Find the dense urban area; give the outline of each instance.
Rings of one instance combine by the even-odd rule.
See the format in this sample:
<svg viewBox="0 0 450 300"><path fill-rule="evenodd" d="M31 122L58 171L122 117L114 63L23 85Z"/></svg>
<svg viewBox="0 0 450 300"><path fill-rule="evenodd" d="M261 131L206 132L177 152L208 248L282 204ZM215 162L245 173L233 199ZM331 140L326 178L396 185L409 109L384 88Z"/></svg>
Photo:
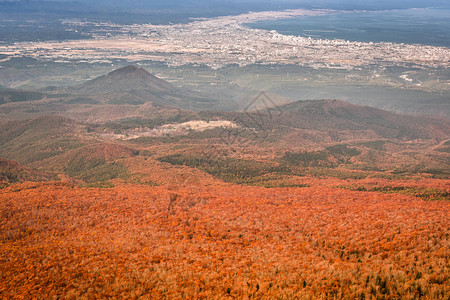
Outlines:
<svg viewBox="0 0 450 300"><path fill-rule="evenodd" d="M419 45L399 44L382 42L378 43L353 42L342 40L328 40L286 35L271 31L247 28L244 24L265 20L334 13L329 10L291 10L279 12L263 12L196 20L187 24L163 25L142 24L128 25L119 25L108 22L98 23L67 19L63 21L68 31L89 30L91 35L88 39L74 41L52 42L26 42L0 46L0 53L10 56L27 56L50 60L85 60L90 62L107 61L113 58L120 58L132 61L152 60L165 62L173 66L195 63L217 68L232 64L247 65L256 63L267 64L295 64L320 68L343 68L350 69L360 66L379 63L395 65L415 64L419 65L448 67L450 59L450 52L448 48Z"/></svg>

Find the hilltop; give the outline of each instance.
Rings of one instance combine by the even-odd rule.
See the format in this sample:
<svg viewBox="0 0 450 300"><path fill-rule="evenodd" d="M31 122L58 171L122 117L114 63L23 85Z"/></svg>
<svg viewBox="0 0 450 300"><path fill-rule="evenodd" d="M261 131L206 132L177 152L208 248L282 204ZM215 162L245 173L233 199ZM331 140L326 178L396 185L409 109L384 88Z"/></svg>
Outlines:
<svg viewBox="0 0 450 300"><path fill-rule="evenodd" d="M143 90L150 91L153 93L157 93L166 94L175 92L177 88L168 82L153 75L144 69L133 65L128 66L117 69L107 74L88 81L80 85L74 87L73 91L79 94L94 94L120 92L130 92L138 90Z"/></svg>
<svg viewBox="0 0 450 300"><path fill-rule="evenodd" d="M210 109L214 107L219 108L220 104L217 99L212 99L207 96L191 90L177 87L168 82L157 77L146 70L136 66L131 65L114 70L111 72L71 88L67 91L79 95L86 95L99 101L104 104L124 105L126 104L137 105L141 105L149 103L162 107L177 107L182 109L195 110Z"/></svg>

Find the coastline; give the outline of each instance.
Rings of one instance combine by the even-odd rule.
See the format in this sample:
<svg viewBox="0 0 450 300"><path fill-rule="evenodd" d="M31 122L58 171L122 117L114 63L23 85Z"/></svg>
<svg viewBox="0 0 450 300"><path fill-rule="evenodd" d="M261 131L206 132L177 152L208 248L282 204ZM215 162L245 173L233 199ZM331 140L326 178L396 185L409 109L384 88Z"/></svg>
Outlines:
<svg viewBox="0 0 450 300"><path fill-rule="evenodd" d="M287 10L250 13L236 16L227 16L195 21L189 24L159 25L146 24L142 25L128 25L120 26L116 24L84 22L79 20L65 20L64 24L70 28L94 28L90 33L95 38L75 41L27 42L0 46L0 53L12 57L32 57L40 60L79 61L95 62L116 59L122 59L132 62L148 60L163 62L173 66L177 66L193 63L201 64L217 69L234 63L242 66L254 64L295 64L317 68L339 68L348 69L380 62L389 65L415 64L419 66L446 67L450 66L450 48L393 43L353 42L342 40L319 39L280 34L274 31L248 28L244 24L261 21L288 19L304 16L315 16L335 13L331 10Z"/></svg>
<svg viewBox="0 0 450 300"><path fill-rule="evenodd" d="M450 48L450 37L447 33L450 26L446 16L450 13L450 7L435 8L430 7L426 8L418 8L371 11L364 10L344 11L335 11L331 14L321 15L316 18L307 18L297 17L272 20L262 20L245 24L248 28L275 31L281 34L329 40L347 40L353 42L364 42L406 44ZM308 32L318 33L313 35Z"/></svg>

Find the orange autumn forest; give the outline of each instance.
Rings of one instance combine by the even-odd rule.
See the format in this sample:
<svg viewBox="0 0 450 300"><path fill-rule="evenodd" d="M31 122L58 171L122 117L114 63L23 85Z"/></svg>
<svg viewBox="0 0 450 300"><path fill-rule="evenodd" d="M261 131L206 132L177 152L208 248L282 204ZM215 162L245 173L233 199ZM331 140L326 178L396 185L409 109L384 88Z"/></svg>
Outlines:
<svg viewBox="0 0 450 300"><path fill-rule="evenodd" d="M192 1L188 4L175 1L131 1L126 5L118 1L18 1L0 1L0 299L450 299L450 98L448 64L450 53L445 1L434 0L427 7L417 1L362 3L353 0L331 1Z"/></svg>

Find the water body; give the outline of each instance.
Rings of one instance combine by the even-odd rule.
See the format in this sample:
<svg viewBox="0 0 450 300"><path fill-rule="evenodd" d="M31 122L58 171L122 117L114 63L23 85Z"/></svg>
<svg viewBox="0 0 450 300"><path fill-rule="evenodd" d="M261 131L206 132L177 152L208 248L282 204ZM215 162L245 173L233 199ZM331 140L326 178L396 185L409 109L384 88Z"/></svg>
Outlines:
<svg viewBox="0 0 450 300"><path fill-rule="evenodd" d="M264 21L246 25L253 28L269 30L275 30L282 34L292 35L324 39L340 39L352 41L367 42L386 42L429 45L442 47L450 47L450 7L446 8L429 8L396 10L367 12L356 12L338 13L322 16L302 17L269 21Z"/></svg>

